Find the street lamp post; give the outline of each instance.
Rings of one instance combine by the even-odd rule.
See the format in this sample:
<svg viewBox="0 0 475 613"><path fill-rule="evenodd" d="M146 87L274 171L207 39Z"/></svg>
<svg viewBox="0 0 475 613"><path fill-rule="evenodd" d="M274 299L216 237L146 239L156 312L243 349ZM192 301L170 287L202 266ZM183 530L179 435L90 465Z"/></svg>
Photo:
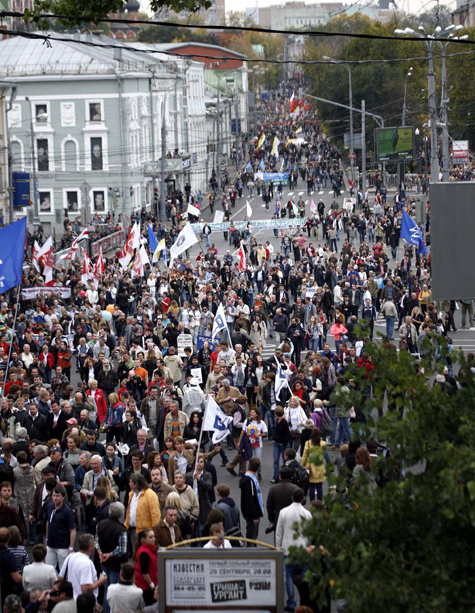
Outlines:
<svg viewBox="0 0 475 613"><path fill-rule="evenodd" d="M422 25L416 31L411 28L397 29L393 32L397 35L405 35L417 38L423 39L428 51L428 61L429 65L428 76L429 107L430 119L431 155L431 182L439 181L438 137L437 132L437 108L434 67L433 48L435 43L441 44L439 40L448 35L455 29L455 25L451 25L444 29L439 26L436 27L433 35L427 36ZM424 40L429 37L431 40Z"/></svg>
<svg viewBox="0 0 475 613"><path fill-rule="evenodd" d="M451 32L448 37L452 39L445 43L438 41L441 48L442 68L441 77L442 81L441 96L442 120L442 148L443 170L443 178L444 182L448 182L450 180L449 157L449 144L448 121L448 108L447 83L446 60L446 49L453 40L463 40L468 38L468 34L460 37L454 37ZM459 25L453 28L455 32L463 29L463 25Z"/></svg>
<svg viewBox="0 0 475 613"><path fill-rule="evenodd" d="M349 83L349 96L350 118L350 157L351 173L353 184L354 182L354 159L353 155L354 151L353 128L353 114L352 91L352 87L351 66L347 63L338 61L333 59L328 56L323 56L323 60L333 64L341 65L345 66L348 71Z"/></svg>
<svg viewBox="0 0 475 613"><path fill-rule="evenodd" d="M412 75L413 67L410 68L405 78L404 93L403 103L402 122L402 126L405 127L407 119L407 86L408 78ZM405 171L405 161L401 160L399 163L399 180L404 183Z"/></svg>
<svg viewBox="0 0 475 613"><path fill-rule="evenodd" d="M30 99L27 95L25 99L28 103L30 111L30 136L31 158L32 169L33 189L33 223L35 228L38 229L40 224L39 218L38 201L38 194L36 172L34 140L33 112L31 105Z"/></svg>

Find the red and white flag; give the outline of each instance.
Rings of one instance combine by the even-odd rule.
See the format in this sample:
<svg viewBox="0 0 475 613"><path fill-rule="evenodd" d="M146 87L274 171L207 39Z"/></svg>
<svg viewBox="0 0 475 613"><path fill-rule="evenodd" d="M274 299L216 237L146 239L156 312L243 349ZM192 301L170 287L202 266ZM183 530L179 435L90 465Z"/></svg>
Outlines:
<svg viewBox="0 0 475 613"><path fill-rule="evenodd" d="M131 277L132 279L138 276L142 276L143 274L143 268L141 255L140 250L137 250L135 255L135 259L131 270Z"/></svg>
<svg viewBox="0 0 475 613"><path fill-rule="evenodd" d="M135 249L140 247L140 225L136 222L132 228L127 239L125 244L118 258L123 270L125 271L132 258L134 250Z"/></svg>
<svg viewBox="0 0 475 613"><path fill-rule="evenodd" d="M239 268L245 270L247 270L247 263L246 256L243 244L241 240L240 248L238 252L239 260Z"/></svg>
<svg viewBox="0 0 475 613"><path fill-rule="evenodd" d="M79 247L79 242L84 239L89 238L89 229L84 229L73 242L70 250L65 254L60 257L58 261L65 259L70 261L74 260Z"/></svg>
<svg viewBox="0 0 475 613"><path fill-rule="evenodd" d="M45 267L45 263L50 250L53 246L53 244L52 237L49 237L45 242L42 247L40 247L38 251L35 255L36 255L36 260L43 268Z"/></svg>
<svg viewBox="0 0 475 613"><path fill-rule="evenodd" d="M44 257L44 265L43 263L44 268L43 272L45 279L46 284L50 283L53 279L54 259L54 249L52 243L50 248Z"/></svg>
<svg viewBox="0 0 475 613"><path fill-rule="evenodd" d="M101 277L103 273L105 268L104 263L102 248L100 248L100 251L94 266L92 273L92 283L97 290L97 288Z"/></svg>
<svg viewBox="0 0 475 613"><path fill-rule="evenodd" d="M41 250L41 248L37 241L35 239L34 243L32 255L32 263L38 272L42 272L41 271L39 264L38 255Z"/></svg>
<svg viewBox="0 0 475 613"><path fill-rule="evenodd" d="M83 260L81 276L81 280L83 284L83 285L87 286L89 282L89 280L92 274L90 260L89 256L87 254L84 249L82 249L83 255Z"/></svg>

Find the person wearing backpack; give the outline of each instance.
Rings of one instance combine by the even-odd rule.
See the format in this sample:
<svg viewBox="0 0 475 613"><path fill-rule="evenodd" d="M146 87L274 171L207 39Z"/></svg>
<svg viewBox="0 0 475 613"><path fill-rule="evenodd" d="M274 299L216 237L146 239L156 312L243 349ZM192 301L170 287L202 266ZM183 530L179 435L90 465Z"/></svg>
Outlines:
<svg viewBox="0 0 475 613"><path fill-rule="evenodd" d="M309 473L296 459L297 454L296 450L292 448L286 449L284 458L285 460L285 466L291 468L292 472L292 483L303 490L306 495L309 488Z"/></svg>
<svg viewBox="0 0 475 613"><path fill-rule="evenodd" d="M332 424L331 419L328 413L323 404L323 401L317 398L314 402L314 409L311 418L313 422L315 428L319 428L322 433L322 437L325 441L325 439L332 434Z"/></svg>
<svg viewBox="0 0 475 613"><path fill-rule="evenodd" d="M304 451L302 458L302 466L309 470L309 497L310 501L314 500L316 495L318 500L323 500L323 483L326 477L325 472L325 466L323 459L328 463L332 460L326 447L326 442L322 440L322 433L320 429L314 427L309 441L305 444ZM310 463L310 456L311 450L315 447L319 448L322 456L322 460L320 464Z"/></svg>

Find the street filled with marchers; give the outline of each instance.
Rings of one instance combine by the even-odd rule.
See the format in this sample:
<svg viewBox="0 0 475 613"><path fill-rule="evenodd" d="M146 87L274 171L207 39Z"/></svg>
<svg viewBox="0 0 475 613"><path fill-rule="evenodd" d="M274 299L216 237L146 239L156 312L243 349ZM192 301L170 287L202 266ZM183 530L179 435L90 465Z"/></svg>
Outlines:
<svg viewBox="0 0 475 613"><path fill-rule="evenodd" d="M189 185L168 195L165 220L145 209L135 212L126 227L111 212L105 220L97 212L90 225L106 223L109 233L124 230L122 247L91 257L85 243L107 234L102 224L97 236L72 215L64 221L64 239L56 240L20 221L2 229L0 239L11 246L12 267L4 270L0 318L0 408L0 524L1 594L6 613L28 612L81 613L98 603L110 613L158 612L159 584L156 550L196 538L193 547L213 549L274 544L285 553L285 611L344 611L351 593L334 595L336 553L302 527L328 513L336 498L349 509L385 495L386 488L402 486L411 471L386 439L376 438L380 419L403 425L418 408L397 376L397 364L408 364L426 391L451 400L470 386L475 359L470 353L460 368L454 366L457 333L473 324L472 300L434 301L431 291L429 200L401 180L396 189L388 190L382 174L375 173L371 192L348 175L341 152L327 137L316 109L287 82L260 104L261 121L244 138L244 158L238 168L221 166L211 174L206 192L193 193ZM293 547L319 559L320 572L292 554ZM311 587L327 575L327 590L317 595ZM388 373L393 373L381 395L376 392ZM422 206L424 223L414 221Z"/></svg>

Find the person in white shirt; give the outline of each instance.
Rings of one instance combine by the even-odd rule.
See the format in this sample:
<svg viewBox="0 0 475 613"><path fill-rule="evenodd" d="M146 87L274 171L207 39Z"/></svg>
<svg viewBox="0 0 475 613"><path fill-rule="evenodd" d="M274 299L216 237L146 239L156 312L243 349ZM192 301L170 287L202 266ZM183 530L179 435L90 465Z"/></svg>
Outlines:
<svg viewBox="0 0 475 613"><path fill-rule="evenodd" d="M23 568L23 587L26 591L30 592L36 589L47 590L53 589L53 585L57 580L57 573L53 566L45 563L45 560L47 551L45 545L38 543L32 549L33 562Z"/></svg>
<svg viewBox="0 0 475 613"><path fill-rule="evenodd" d="M292 495L292 503L280 511L276 528L276 546L282 549L285 556L288 556L289 552L291 546L299 546L308 547L307 538L303 536L299 530L297 534L294 525L310 519L313 515L303 506L305 502L305 494L301 488L297 488ZM287 594L287 604L286 609L295 609L296 605L294 590L294 586L291 575L294 565L284 562L285 572L285 578Z"/></svg>
<svg viewBox="0 0 475 613"><path fill-rule="evenodd" d="M222 524L218 523L214 524L210 527L210 535L212 538L205 544L203 548L214 549L231 549L232 547L231 542L224 538L224 529Z"/></svg>
<svg viewBox="0 0 475 613"><path fill-rule="evenodd" d="M135 613L135 611L144 609L145 605L143 598L143 591L134 584L134 565L130 563L125 563L121 565L120 576L120 582L109 586L107 593L107 598L110 608L110 613Z"/></svg>
<svg viewBox="0 0 475 613"><path fill-rule="evenodd" d="M60 577L67 580L72 584L74 597L75 599L84 592L91 590L97 598L99 587L107 582L107 577L103 574L98 579L96 570L91 558L95 549L95 540L93 535L89 534L84 534L79 537L78 543L79 547L79 551L71 554L66 558L60 571Z"/></svg>

